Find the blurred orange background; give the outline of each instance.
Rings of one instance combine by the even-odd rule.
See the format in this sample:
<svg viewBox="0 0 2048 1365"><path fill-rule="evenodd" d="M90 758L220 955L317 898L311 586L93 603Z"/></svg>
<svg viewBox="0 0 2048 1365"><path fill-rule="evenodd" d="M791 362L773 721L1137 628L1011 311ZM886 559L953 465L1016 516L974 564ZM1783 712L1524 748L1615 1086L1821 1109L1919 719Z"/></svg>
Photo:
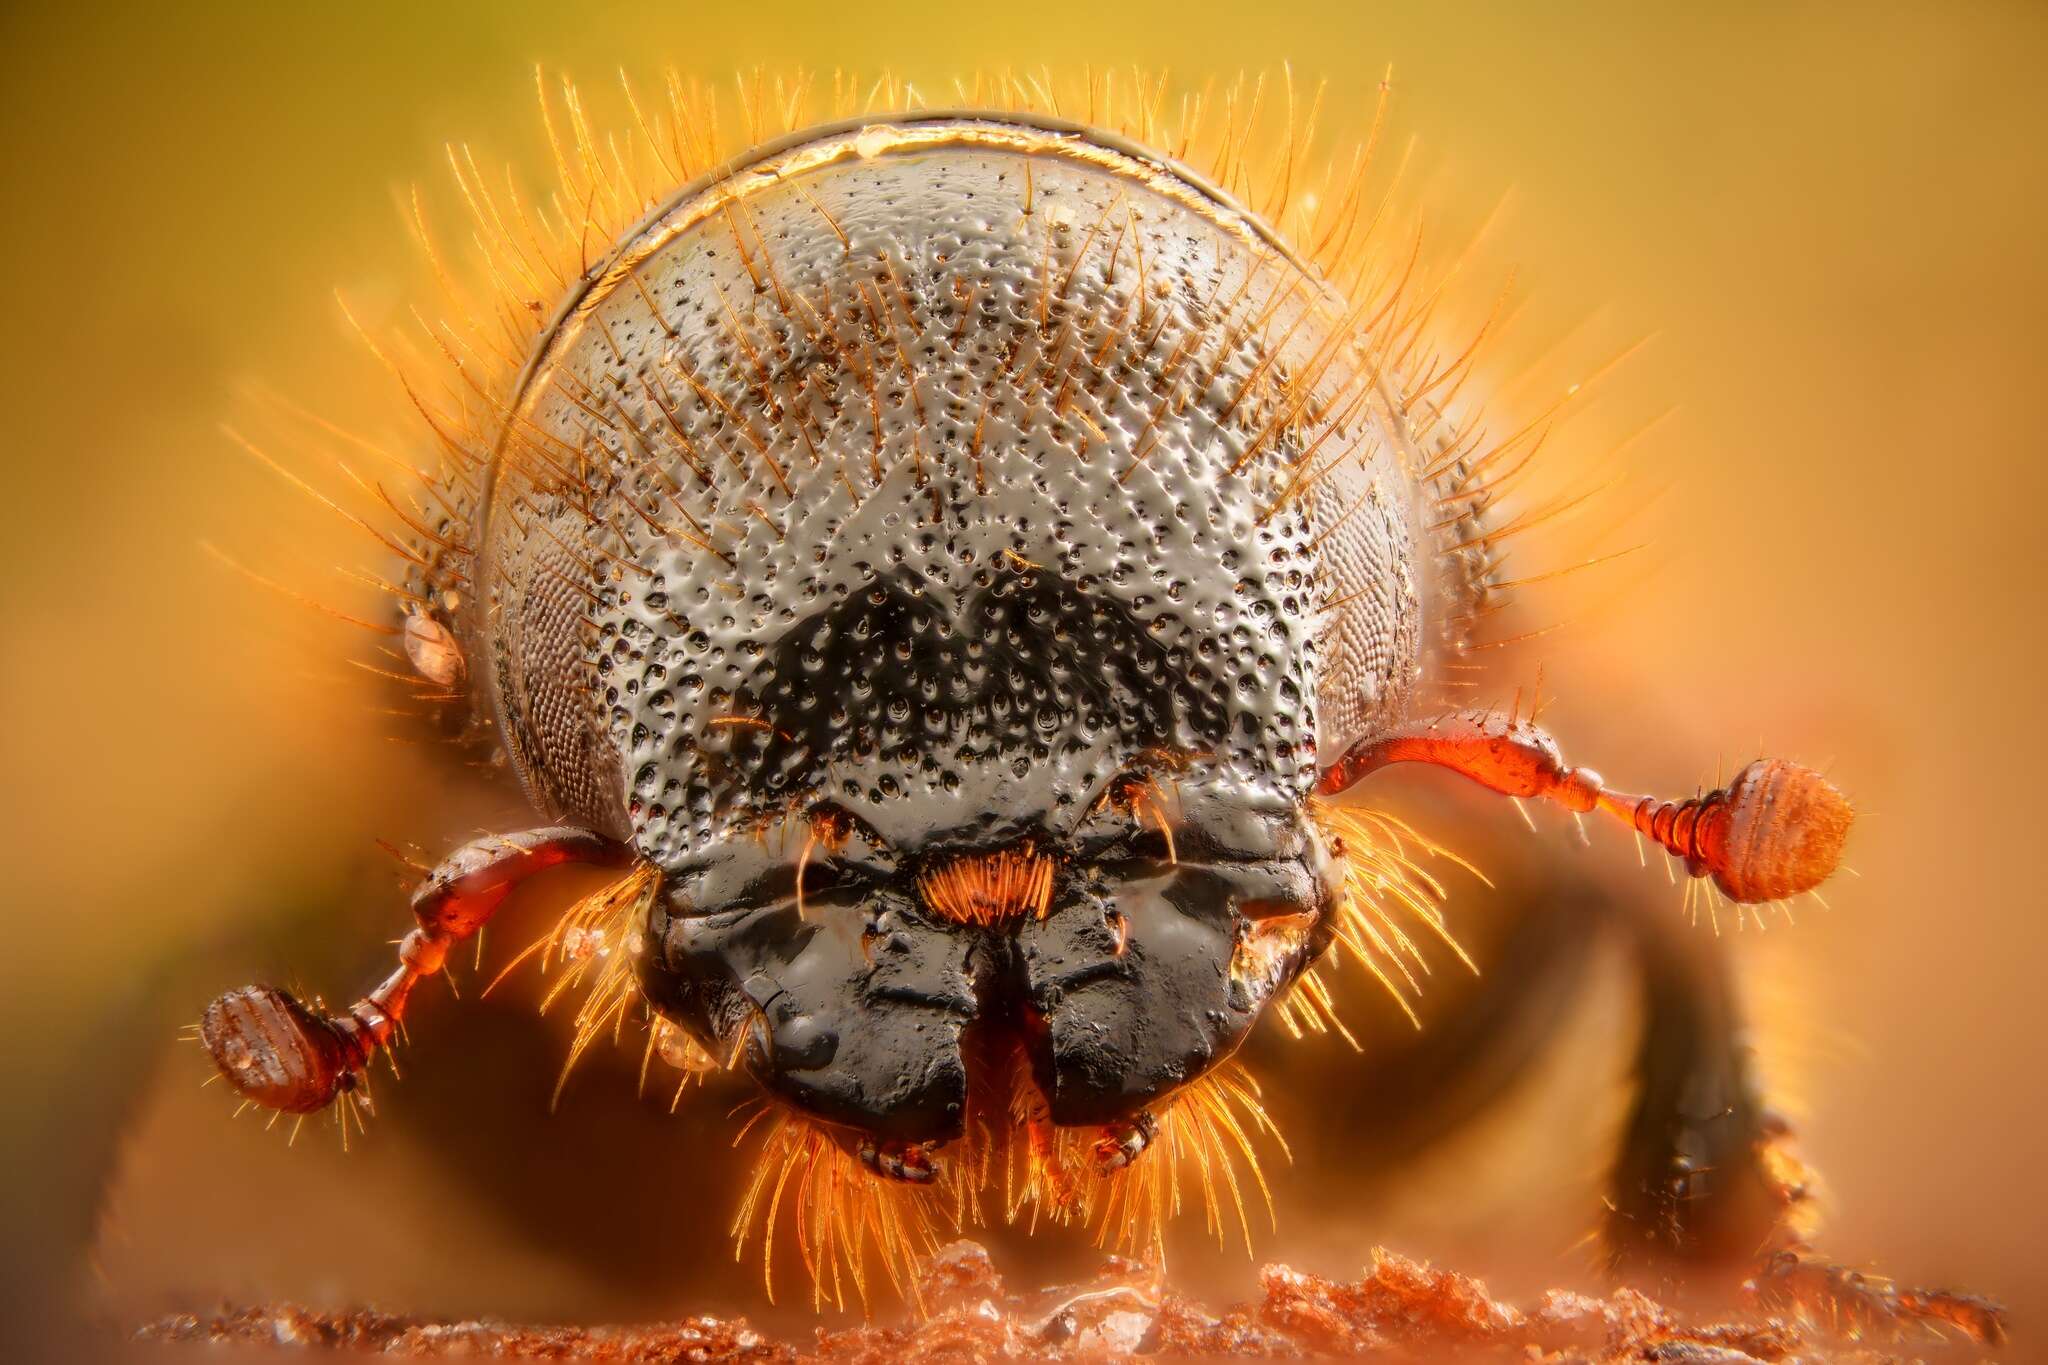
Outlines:
<svg viewBox="0 0 2048 1365"><path fill-rule="evenodd" d="M343 419L386 394L332 300L393 320L418 278L397 205L414 180L439 187L445 138L535 163L534 63L610 88L620 65L651 82L664 62L715 79L754 63L899 72L931 92L978 66L1166 66L1185 79L1264 68L1332 82L1325 128L1361 134L1391 62L1395 137L1418 140L1419 201L1454 240L1513 190L1486 254L1520 269L1521 332L1585 350L1655 332L1579 441L1677 404L1618 497L1650 549L1583 594L1599 610L1546 640L1539 656L1567 752L1630 787L1685 788L1759 743L1830 767L1867 813L1828 911L1743 943L1780 1071L1798 1073L1804 1149L1830 1182L1829 1251L1910 1280L1956 1283L2009 1299L2028 1334L2048 1293L2040 1241L2047 934L2033 859L2042 775L2044 409L2037 396L2047 321L2048 11L2036 6L1284 4L1037 4L1022 7L639 4L9 7L0 18L0 259L14 320L0 341L1 454L16 511L0 553L4 864L5 1277L134 1313L217 1294L371 1298L392 1309L577 1317L752 1304L719 1249L704 1249L704 1296L610 1277L604 1245L637 1211L715 1248L727 1208L639 1211L593 1120L551 1129L530 1096L474 1085L462 1093L501 1177L592 1208L589 1236L551 1239L447 1185L425 1149L461 1134L397 1120L350 1156L237 1127L169 1036L218 987L295 966L333 995L364 980L403 918L376 835L441 847L475 824L516 819L512 798L438 777L344 664L350 633L278 606L202 552L201 540L299 582L360 551L221 434L259 385ZM1537 1124L1587 1127L1553 1152L1437 1150L1413 1184L1336 1214L1304 1165L1276 1175L1283 1229L1264 1249L1344 1274L1379 1240L1482 1272L1508 1232L1538 1254L1499 1257L1509 1287L1585 1275L1570 1246L1590 1219L1604 1148L1588 1108L1619 1072L1611 1057L1546 1067L1518 1102ZM1677 896L1612 836L1584 852L1546 826L1546 845L1677 911ZM675 1119L676 1162L705 1162L704 1193L721 1197L724 1098ZM406 1086L461 1083L465 1059L423 1040ZM507 1047L550 1082L561 1031L538 1025ZM1451 797L1459 824L1513 845L1513 815ZM1613 1002L1576 1017L1589 1046L1622 1028ZM589 1101L638 1125L628 1070L622 1096Z"/></svg>

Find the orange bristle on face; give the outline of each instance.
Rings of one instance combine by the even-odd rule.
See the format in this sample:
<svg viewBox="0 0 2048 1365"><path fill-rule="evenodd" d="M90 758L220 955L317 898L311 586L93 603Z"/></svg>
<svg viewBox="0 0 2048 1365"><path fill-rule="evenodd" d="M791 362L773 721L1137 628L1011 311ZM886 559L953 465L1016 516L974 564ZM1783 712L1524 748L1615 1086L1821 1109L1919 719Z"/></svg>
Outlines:
<svg viewBox="0 0 2048 1365"><path fill-rule="evenodd" d="M916 879L920 894L928 910L950 921L986 927L1025 917L1041 919L1049 912L1057 861L1027 843L994 853L954 857L927 868Z"/></svg>

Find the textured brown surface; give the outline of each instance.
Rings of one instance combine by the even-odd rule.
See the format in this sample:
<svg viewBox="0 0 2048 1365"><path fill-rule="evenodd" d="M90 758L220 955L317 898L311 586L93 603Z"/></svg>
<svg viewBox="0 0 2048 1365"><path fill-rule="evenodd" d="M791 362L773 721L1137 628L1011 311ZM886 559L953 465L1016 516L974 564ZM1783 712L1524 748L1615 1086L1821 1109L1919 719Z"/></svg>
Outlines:
<svg viewBox="0 0 2048 1365"><path fill-rule="evenodd" d="M1891 1345L1832 1338L1803 1323L1738 1311L1704 1316L1681 1314L1627 1288L1600 1298L1554 1290L1524 1308L1499 1302L1476 1280L1380 1251L1357 1282L1334 1282L1274 1264L1261 1271L1259 1299L1215 1312L1180 1296L1141 1265L1112 1259L1092 1282L1022 1295L1006 1291L982 1247L961 1241L941 1252L924 1270L919 1287L925 1313L901 1324L818 1330L812 1340L770 1340L739 1319L696 1318L639 1327L568 1328L437 1321L372 1312L326 1313L285 1306L227 1310L215 1316L179 1314L147 1326L141 1336L154 1341L362 1351L404 1356L652 1362L822 1361L874 1365L1004 1360L1249 1359L1377 1358L1411 1360L1529 1360L1555 1363L1649 1361L1728 1365L1757 1361L1862 1362L1940 1355L1956 1348L1928 1335Z"/></svg>

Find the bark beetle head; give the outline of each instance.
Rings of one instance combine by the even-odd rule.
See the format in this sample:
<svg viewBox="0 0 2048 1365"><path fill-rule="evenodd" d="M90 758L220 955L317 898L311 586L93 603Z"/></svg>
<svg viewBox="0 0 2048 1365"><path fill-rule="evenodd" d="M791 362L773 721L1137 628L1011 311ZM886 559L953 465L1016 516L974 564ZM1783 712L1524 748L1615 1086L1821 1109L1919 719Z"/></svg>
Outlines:
<svg viewBox="0 0 2048 1365"><path fill-rule="evenodd" d="M1068 831L1041 830L989 853L951 833L906 846L883 843L864 822L835 849L804 860L800 900L795 840L744 834L673 875L670 893L653 915L640 977L649 999L721 1055L735 1055L768 1090L815 1117L881 1136L929 1143L959 1136L973 1086L996 1057L1021 1047L1056 1125L1101 1125L1136 1115L1232 1054L1264 1007L1327 945L1326 918L1339 891L1320 839L1287 802L1197 780L1185 781L1156 826L1107 806ZM963 865L987 867L987 913L961 914Z"/></svg>
<svg viewBox="0 0 2048 1365"><path fill-rule="evenodd" d="M1304 813L1320 761L1401 711L1419 668L1421 621L1413 451L1337 296L1254 216L1181 167L1108 136L1027 118L937 115L818 130L754 151L747 169L681 190L587 276L530 361L480 506L478 591L466 626L514 764L543 808L614 831L668 875L642 974L650 997L715 1051L736 1045L764 1084L811 1113L895 1136L957 1132L980 1034L1024 1041L1056 1123L1099 1123L1137 1111L1231 1053L1258 1013L1327 943L1331 876ZM1053 867L1041 915L978 924L937 912L920 879L942 863L1027 849ZM1103 833L1102 794L1167 754L1187 763L1169 810ZM861 828L867 854L802 855L811 820L832 811ZM603 446L566 478L560 451ZM797 905L796 867L821 880Z"/></svg>

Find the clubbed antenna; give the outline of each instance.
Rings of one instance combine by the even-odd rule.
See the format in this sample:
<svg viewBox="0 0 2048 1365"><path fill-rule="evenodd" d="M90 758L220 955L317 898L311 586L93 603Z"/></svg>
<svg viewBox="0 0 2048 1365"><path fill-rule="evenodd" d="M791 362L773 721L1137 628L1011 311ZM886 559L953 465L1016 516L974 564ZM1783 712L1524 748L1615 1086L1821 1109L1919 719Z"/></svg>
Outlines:
<svg viewBox="0 0 2048 1365"><path fill-rule="evenodd" d="M283 990L264 986L252 986L226 993L209 1004L199 1024L199 1036L223 1073L242 1097L283 1113L303 1115L322 1110L356 1087L361 1070L390 1036L386 1015L370 1006L336 1018L314 1011Z"/></svg>
<svg viewBox="0 0 2048 1365"><path fill-rule="evenodd" d="M1398 762L1424 762L1445 767L1510 797L1547 799L1576 812L1600 810L1636 829L1685 863L1693 876L1712 876L1717 886L1736 903L1753 904L1777 901L1815 889L1834 872L1855 813L1846 797L1819 773L1783 759L1760 759L1746 766L1729 785L1679 802L1610 791L1596 771L1566 765L1554 739L1531 722L1498 711L1455 711L1401 727L1356 745L1323 773L1323 792L1339 793L1376 769Z"/></svg>
<svg viewBox="0 0 2048 1365"><path fill-rule="evenodd" d="M429 873L411 897L417 926L400 941L397 969L340 1014L328 1014L275 987L257 985L230 991L208 1005L199 1024L199 1036L222 1075L242 1098L278 1111L301 1115L315 1112L356 1091L371 1060L398 1038L412 991L420 981L443 970L451 948L484 927L520 881L549 868L569 862L631 868L611 890L619 901L653 894L659 875L616 841L576 826L556 826L509 835L483 837L459 848ZM604 1010L601 1023L589 1001L580 1015L572 1063L620 1006L619 968L600 977ZM565 921L543 946L553 946L564 928L587 929L587 923ZM570 985L581 976L585 964L578 962L567 979ZM602 893L591 901L609 907L612 902Z"/></svg>
<svg viewBox="0 0 2048 1365"><path fill-rule="evenodd" d="M1834 872L1855 813L1845 796L1816 771L1782 759L1759 759L1746 766L1729 785L1680 803L1602 793L1601 807L1615 813L1633 801L1624 818L1698 873L1710 872L1723 892L1738 903L1768 903L1813 890Z"/></svg>

